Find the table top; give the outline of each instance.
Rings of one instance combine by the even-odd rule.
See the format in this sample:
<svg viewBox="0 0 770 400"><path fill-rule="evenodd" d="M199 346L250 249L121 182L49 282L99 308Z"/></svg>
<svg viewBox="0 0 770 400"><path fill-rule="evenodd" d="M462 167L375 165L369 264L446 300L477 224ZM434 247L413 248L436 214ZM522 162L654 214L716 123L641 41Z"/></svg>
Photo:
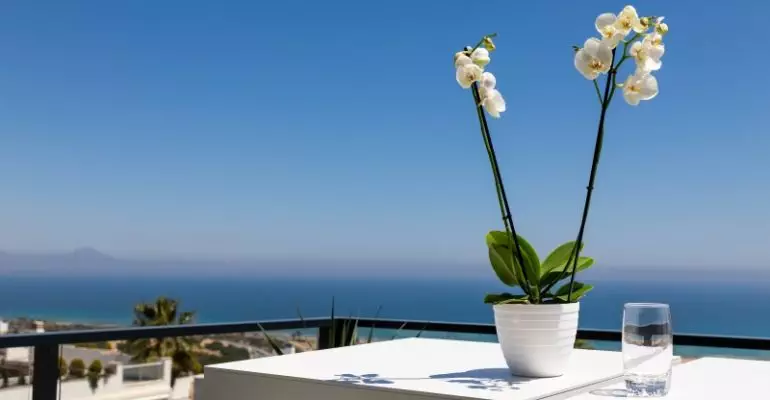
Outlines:
<svg viewBox="0 0 770 400"><path fill-rule="evenodd" d="M309 381L326 385L351 385L372 390L409 392L425 396L449 399L482 399L535 400L608 381L622 374L622 354L615 352L576 349L571 358L568 373L561 377L538 379L517 378L510 375L498 343L490 343L422 338L411 338L362 345L302 353L278 357L270 357L206 366L206 374L211 371L279 378L290 381Z"/></svg>
<svg viewBox="0 0 770 400"><path fill-rule="evenodd" d="M672 371L671 389L665 400L698 400L721 399L760 399L770 397L770 362L764 361L723 358L701 358L676 365ZM609 400L626 397L623 380L581 395L567 397L571 400Z"/></svg>

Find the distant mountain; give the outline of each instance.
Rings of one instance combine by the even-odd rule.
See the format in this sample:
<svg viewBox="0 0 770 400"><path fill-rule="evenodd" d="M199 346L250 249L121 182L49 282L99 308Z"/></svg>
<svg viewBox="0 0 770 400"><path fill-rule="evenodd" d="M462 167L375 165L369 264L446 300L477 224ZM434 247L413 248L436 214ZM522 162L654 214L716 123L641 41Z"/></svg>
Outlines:
<svg viewBox="0 0 770 400"><path fill-rule="evenodd" d="M114 260L114 258L106 254L102 253L95 249L91 247L82 247L74 250L70 255L74 258L83 261L88 261L86 260L95 261L107 261Z"/></svg>
<svg viewBox="0 0 770 400"><path fill-rule="evenodd" d="M118 263L116 259L93 248L83 247L68 253L34 254L17 254L5 252L0 252L0 273L8 275L37 275L53 273L60 273L65 275L74 274L101 272L112 267Z"/></svg>
<svg viewBox="0 0 770 400"><path fill-rule="evenodd" d="M145 276L202 277L283 277L347 279L384 277L389 278L431 279L460 278L476 279L479 275L489 280L495 277L485 264L481 265L462 263L420 261L348 260L341 261L310 259L289 260L285 259L241 260L144 260L117 258L88 247L83 247L67 253L43 254L19 254L0 252L0 276L65 277L116 277Z"/></svg>

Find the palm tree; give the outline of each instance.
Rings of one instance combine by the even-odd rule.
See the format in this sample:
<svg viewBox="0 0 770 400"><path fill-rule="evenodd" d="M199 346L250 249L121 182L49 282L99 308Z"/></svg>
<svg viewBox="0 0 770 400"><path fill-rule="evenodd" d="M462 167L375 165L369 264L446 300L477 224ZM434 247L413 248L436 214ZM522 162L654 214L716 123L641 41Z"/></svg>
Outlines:
<svg viewBox="0 0 770 400"><path fill-rule="evenodd" d="M190 338L182 337L167 337L163 338L156 338L132 340L128 342L128 351L132 356L132 361L145 362L155 361L163 357L170 357L172 361L172 368L171 387L175 384L176 378L191 373L199 373L201 369L195 353L199 350L199 346ZM134 326L153 326L186 325L194 322L194 312L178 312L179 301L160 296L152 303L139 303L134 308Z"/></svg>

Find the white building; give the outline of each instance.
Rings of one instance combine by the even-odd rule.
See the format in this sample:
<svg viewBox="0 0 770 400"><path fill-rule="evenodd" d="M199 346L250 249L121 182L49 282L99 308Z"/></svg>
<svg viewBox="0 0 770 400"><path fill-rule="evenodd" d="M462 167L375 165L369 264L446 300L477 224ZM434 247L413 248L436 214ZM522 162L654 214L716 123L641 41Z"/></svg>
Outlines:
<svg viewBox="0 0 770 400"><path fill-rule="evenodd" d="M62 357L67 363L76 357L82 359L87 367L94 360L100 360L104 366L111 365L115 366L115 375L99 378L94 390L88 379L64 379L59 386L59 400L183 400L192 399L194 376L178 378L173 389L170 384L172 363L169 358L158 362L142 364L127 364L131 357L118 351L75 347L70 345L61 346ZM9 380L10 386L6 388L0 388L0 400L28 400L32 398L32 385L17 385L18 380L14 378ZM31 364L33 357L32 348L0 348L0 356L6 360ZM8 334L8 323L0 320L0 334ZM35 332L44 332L43 322L35 321Z"/></svg>
<svg viewBox="0 0 770 400"><path fill-rule="evenodd" d="M73 345L64 345L60 347L61 352L60 355L68 364L71 360L78 358L84 361L86 366L90 365L93 361L98 359L103 365L107 365L111 363L115 363L128 364L132 360L130 356L119 351L115 350L98 349L90 348L77 347Z"/></svg>
<svg viewBox="0 0 770 400"><path fill-rule="evenodd" d="M29 348L23 347L17 348L8 348L0 349L0 358L10 362L17 362L32 363L32 353ZM9 333L9 329L10 327L8 322L0 320L0 335L4 335ZM36 332L44 332L42 322L36 320Z"/></svg>
<svg viewBox="0 0 770 400"><path fill-rule="evenodd" d="M58 399L63 400L183 400L192 399L192 387L196 377L190 376L177 379L173 389L170 385L172 363L170 359L165 359L159 362L129 365L115 364L116 370L115 375L104 378L99 378L96 389L92 389L88 379L66 379L61 382ZM32 395L32 385L12 386L0 389L0 400L29 400Z"/></svg>

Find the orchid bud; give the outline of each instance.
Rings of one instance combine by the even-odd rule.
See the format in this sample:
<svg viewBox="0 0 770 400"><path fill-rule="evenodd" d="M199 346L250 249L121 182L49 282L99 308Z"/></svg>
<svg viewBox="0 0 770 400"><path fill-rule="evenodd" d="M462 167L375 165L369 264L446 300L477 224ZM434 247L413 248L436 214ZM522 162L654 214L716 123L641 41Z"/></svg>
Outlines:
<svg viewBox="0 0 770 400"><path fill-rule="evenodd" d="M492 37L485 37L483 41L483 46L489 51L493 51L497 48L496 47L491 38Z"/></svg>

